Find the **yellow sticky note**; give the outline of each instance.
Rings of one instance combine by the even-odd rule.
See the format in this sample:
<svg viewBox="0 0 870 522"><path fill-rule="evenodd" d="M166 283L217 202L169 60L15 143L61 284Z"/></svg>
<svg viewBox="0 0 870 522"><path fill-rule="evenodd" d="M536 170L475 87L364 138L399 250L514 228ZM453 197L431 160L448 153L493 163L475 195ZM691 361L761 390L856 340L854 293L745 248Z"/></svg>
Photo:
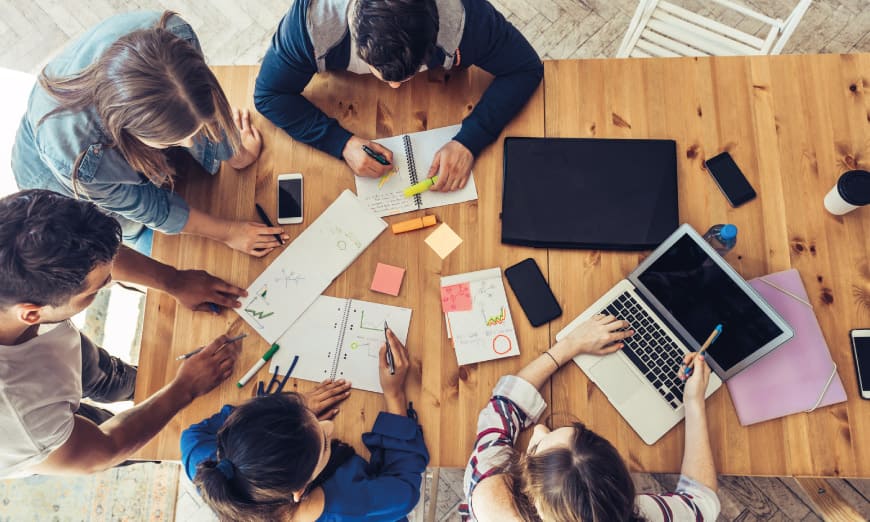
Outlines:
<svg viewBox="0 0 870 522"><path fill-rule="evenodd" d="M445 223L443 223L425 239L426 244L431 248L443 259L447 257L450 253L462 243L462 239Z"/></svg>

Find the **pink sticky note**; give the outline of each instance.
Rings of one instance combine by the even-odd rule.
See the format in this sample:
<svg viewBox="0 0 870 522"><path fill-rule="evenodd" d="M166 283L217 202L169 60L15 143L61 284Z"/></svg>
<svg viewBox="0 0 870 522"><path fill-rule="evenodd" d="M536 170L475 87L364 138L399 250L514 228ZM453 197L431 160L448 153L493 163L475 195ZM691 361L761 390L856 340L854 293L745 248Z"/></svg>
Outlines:
<svg viewBox="0 0 870 522"><path fill-rule="evenodd" d="M371 287L372 291L383 293L395 296L399 294L400 289L405 271L405 269L381 263L378 263L376 269Z"/></svg>
<svg viewBox="0 0 870 522"><path fill-rule="evenodd" d="M441 299L443 312L448 313L448 312L467 311L472 310L472 301L470 291L470 284L466 282L443 287L441 287Z"/></svg>

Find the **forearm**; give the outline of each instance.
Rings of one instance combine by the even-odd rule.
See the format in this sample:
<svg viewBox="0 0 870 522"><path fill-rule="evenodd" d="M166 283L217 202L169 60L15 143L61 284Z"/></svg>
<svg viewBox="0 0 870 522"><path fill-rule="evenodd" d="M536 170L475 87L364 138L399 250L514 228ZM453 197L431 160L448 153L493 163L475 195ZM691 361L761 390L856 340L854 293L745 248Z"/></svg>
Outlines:
<svg viewBox="0 0 870 522"><path fill-rule="evenodd" d="M401 392L402 393L384 394L384 398L385 404L384 411L393 414L403 416L407 414L407 401L405 393Z"/></svg>
<svg viewBox="0 0 870 522"><path fill-rule="evenodd" d="M681 473L697 481L715 491L717 490L717 478L708 431L705 405L703 401L694 404L686 403L685 432L685 446L682 464Z"/></svg>
<svg viewBox="0 0 870 522"><path fill-rule="evenodd" d="M558 343L545 353L542 353L517 373L517 376L528 382L540 390L543 385L561 366L566 361L568 357L562 353L561 344Z"/></svg>
<svg viewBox="0 0 870 522"><path fill-rule="evenodd" d="M185 234L195 235L205 237L222 242L226 242L230 221L212 216L204 212L191 208L189 218L181 232Z"/></svg>
<svg viewBox="0 0 870 522"><path fill-rule="evenodd" d="M142 285L162 291L169 292L172 278L178 273L176 269L139 253L132 249L122 245L116 258L113 269L113 278L118 280Z"/></svg>

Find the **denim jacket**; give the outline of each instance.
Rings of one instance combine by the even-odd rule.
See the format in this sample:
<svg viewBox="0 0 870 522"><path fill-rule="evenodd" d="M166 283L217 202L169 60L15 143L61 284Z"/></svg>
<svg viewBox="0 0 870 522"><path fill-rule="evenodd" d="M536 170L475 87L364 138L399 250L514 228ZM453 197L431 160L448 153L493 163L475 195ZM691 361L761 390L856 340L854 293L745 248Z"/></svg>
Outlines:
<svg viewBox="0 0 870 522"><path fill-rule="evenodd" d="M37 83L31 93L27 110L21 122L12 153L12 168L19 188L43 188L73 197L78 196L92 201L122 224L125 238L135 237L145 226L169 234L180 233L189 219L189 206L178 194L156 185L131 167L118 150L110 146L110 139L93 107L76 112L60 112L39 123L42 117L58 106L58 102ZM49 77L63 77L76 74L97 60L109 46L121 37L134 31L155 27L161 16L161 12L131 12L112 17L102 22L70 45L45 68ZM186 150L211 174L217 173L221 162L233 156L227 139L215 144L203 136L197 136L194 146ZM178 16L172 16L167 24L167 29L177 36L186 40L202 53L197 37L190 26ZM76 183L73 187L72 171L76 160L82 151L86 151L79 168Z"/></svg>

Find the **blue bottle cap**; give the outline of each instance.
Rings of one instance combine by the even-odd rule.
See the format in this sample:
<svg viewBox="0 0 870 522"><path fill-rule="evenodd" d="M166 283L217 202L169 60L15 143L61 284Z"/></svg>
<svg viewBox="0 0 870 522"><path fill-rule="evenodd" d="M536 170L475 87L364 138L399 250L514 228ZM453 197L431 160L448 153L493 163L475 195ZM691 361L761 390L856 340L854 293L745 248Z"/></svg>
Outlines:
<svg viewBox="0 0 870 522"><path fill-rule="evenodd" d="M736 226L732 224L726 224L720 229L719 234L720 239L724 241L729 241L735 239L737 235L738 230Z"/></svg>

